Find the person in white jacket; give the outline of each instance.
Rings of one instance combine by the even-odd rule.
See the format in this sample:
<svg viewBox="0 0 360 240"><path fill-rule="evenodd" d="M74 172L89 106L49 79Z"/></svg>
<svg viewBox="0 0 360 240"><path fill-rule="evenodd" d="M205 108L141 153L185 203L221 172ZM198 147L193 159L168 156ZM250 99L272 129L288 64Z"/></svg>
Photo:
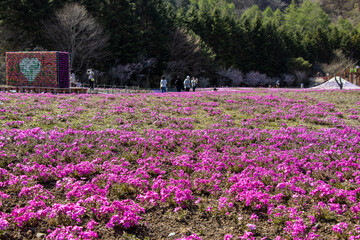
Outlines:
<svg viewBox="0 0 360 240"><path fill-rule="evenodd" d="M161 91L162 93L166 92L167 86L167 79L166 81L165 76L162 76L161 78L160 85Z"/></svg>
<svg viewBox="0 0 360 240"><path fill-rule="evenodd" d="M190 80L190 76L187 76L185 80L184 81L184 85L185 91L189 92L190 90L190 84L191 84Z"/></svg>

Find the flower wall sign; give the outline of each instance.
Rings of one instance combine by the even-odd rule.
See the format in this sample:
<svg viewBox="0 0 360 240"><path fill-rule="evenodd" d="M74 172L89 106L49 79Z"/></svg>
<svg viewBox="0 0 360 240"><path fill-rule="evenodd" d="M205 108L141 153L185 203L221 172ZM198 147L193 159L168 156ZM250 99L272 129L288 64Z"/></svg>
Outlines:
<svg viewBox="0 0 360 240"><path fill-rule="evenodd" d="M33 82L36 77L39 73L41 68L41 64L39 60L36 58L23 58L20 63L20 70L23 75L27 78L29 82Z"/></svg>
<svg viewBox="0 0 360 240"><path fill-rule="evenodd" d="M6 52L6 84L14 86L24 86L47 87L54 87L67 88L70 86L69 75L69 56L67 52L55 52L57 51L49 52L44 51L42 52Z"/></svg>

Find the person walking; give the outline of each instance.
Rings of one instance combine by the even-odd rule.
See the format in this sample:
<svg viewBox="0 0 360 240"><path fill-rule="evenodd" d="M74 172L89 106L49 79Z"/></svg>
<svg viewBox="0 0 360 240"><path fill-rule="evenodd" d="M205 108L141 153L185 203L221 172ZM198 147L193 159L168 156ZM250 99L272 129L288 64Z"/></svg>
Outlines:
<svg viewBox="0 0 360 240"><path fill-rule="evenodd" d="M90 85L90 89L94 89L95 80L94 73L92 70L93 69L88 69L87 72Z"/></svg>
<svg viewBox="0 0 360 240"><path fill-rule="evenodd" d="M178 75L175 81L175 85L177 90L177 92L181 92L181 91L183 88L183 83L180 79L180 75L179 77Z"/></svg>
<svg viewBox="0 0 360 240"><path fill-rule="evenodd" d="M82 85L82 83L76 79L76 76L74 71L72 69L71 72L70 79L71 87L81 87Z"/></svg>
<svg viewBox="0 0 360 240"><path fill-rule="evenodd" d="M197 87L198 81L198 79L194 77L192 77L191 82L191 86L193 90L194 93L196 88Z"/></svg>
<svg viewBox="0 0 360 240"><path fill-rule="evenodd" d="M161 78L160 85L161 91L162 93L166 92L167 80L166 81L165 76L162 76Z"/></svg>
<svg viewBox="0 0 360 240"><path fill-rule="evenodd" d="M185 91L189 92L190 91L190 87L191 81L190 80L190 76L187 76L183 83L184 85Z"/></svg>

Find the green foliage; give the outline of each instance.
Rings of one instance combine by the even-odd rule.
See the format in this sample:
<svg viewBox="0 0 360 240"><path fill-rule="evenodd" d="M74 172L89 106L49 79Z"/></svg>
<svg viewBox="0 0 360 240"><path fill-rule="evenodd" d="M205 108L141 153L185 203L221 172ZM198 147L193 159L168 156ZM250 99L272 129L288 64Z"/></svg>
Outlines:
<svg viewBox="0 0 360 240"><path fill-rule="evenodd" d="M17 41L19 45L21 45L23 49L22 50L32 49L38 47L43 43L43 39L41 35L42 27L41 22L52 14L54 5L53 1L47 0L2 0L0 3L0 21L2 26L16 33L16 35L12 35L9 41Z"/></svg>
<svg viewBox="0 0 360 240"><path fill-rule="evenodd" d="M354 28L351 22L347 19L345 19L341 17L342 18L339 18L337 26L340 31L345 33L346 32L351 32L353 29Z"/></svg>
<svg viewBox="0 0 360 240"><path fill-rule="evenodd" d="M255 5L245 11L242 15L241 18L244 19L252 19L262 17L262 13L257 5Z"/></svg>
<svg viewBox="0 0 360 240"><path fill-rule="evenodd" d="M269 6L268 9L267 7L263 13L262 12L264 22L266 23L271 22L275 24L278 27L282 25L284 20L284 16L283 12L279 9L278 9L274 12Z"/></svg>
<svg viewBox="0 0 360 240"><path fill-rule="evenodd" d="M144 53L141 47L144 43L141 37L142 32L141 31L139 22L137 17L135 13L136 9L136 5L128 1L122 1L116 0L114 1L108 1L104 3L101 12L102 17L100 19L110 37L110 48L112 53L112 57L120 62L125 63L130 61L138 55ZM114 16L118 19L114 22ZM139 49L141 50L139 53Z"/></svg>
<svg viewBox="0 0 360 240"><path fill-rule="evenodd" d="M305 39L306 40L306 44L307 50L310 54L309 59L312 62L326 62L328 63L331 59L332 49L331 49L329 40L327 35L322 28L317 28L315 31L310 34L307 35Z"/></svg>
<svg viewBox="0 0 360 240"><path fill-rule="evenodd" d="M290 58L287 63L288 64L287 66L289 71L292 72L296 70L305 71L309 71L312 66L312 64L311 64L307 61L301 57L297 57L299 58Z"/></svg>
<svg viewBox="0 0 360 240"><path fill-rule="evenodd" d="M249 6L244 3L228 0L103 0L68 0L64 1L38 0L33 1L25 0L2 0L0 4L0 30L2 34L0 41L0 48L4 51L44 49L46 45L42 33L42 23L52 17L55 10L59 10L67 3L74 2L82 4L104 29L111 39L108 51L111 55L94 68L105 71L117 64L126 64L136 62L139 57L156 59L157 64L151 75L155 79L166 70L169 62L173 61L169 44L172 40L172 33L177 29L182 29L196 37L191 49L199 47L204 50L203 63L210 66L201 70L189 70L189 74L195 74L206 69L204 73L207 77L215 75L216 67L235 68L245 74L251 71L256 71L271 76L279 76L284 73L307 69L314 63L329 63L332 59L332 52L336 49L342 49L346 56L360 61L360 24L355 25L349 20L345 18L339 18L337 22L330 24L330 19L323 9L329 12L328 1L319 2L311 0L284 2L281 9L274 9L275 4L267 5L262 3L260 7L254 5L241 12L239 8ZM180 61L184 59L174 59Z"/></svg>
<svg viewBox="0 0 360 240"><path fill-rule="evenodd" d="M231 1L223 0L190 0L190 4L201 11L210 12L214 9L220 10L221 14L229 16L234 16L235 14L235 5Z"/></svg>
<svg viewBox="0 0 360 240"><path fill-rule="evenodd" d="M286 28L292 31L299 31L302 33L308 33L313 32L317 28L326 29L330 26L330 21L327 14L320 7L319 3L308 0L304 0L304 2L298 7L294 0L286 10L284 15Z"/></svg>

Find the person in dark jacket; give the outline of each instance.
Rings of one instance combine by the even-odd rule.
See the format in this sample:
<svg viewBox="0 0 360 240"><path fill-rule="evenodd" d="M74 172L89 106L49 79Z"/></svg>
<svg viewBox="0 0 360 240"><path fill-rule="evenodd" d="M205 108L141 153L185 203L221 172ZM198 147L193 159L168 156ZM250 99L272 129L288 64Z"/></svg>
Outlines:
<svg viewBox="0 0 360 240"><path fill-rule="evenodd" d="M181 91L183 88L183 83L180 79L180 75L179 77L178 75L175 81L175 85L177 90L177 92L181 92Z"/></svg>

